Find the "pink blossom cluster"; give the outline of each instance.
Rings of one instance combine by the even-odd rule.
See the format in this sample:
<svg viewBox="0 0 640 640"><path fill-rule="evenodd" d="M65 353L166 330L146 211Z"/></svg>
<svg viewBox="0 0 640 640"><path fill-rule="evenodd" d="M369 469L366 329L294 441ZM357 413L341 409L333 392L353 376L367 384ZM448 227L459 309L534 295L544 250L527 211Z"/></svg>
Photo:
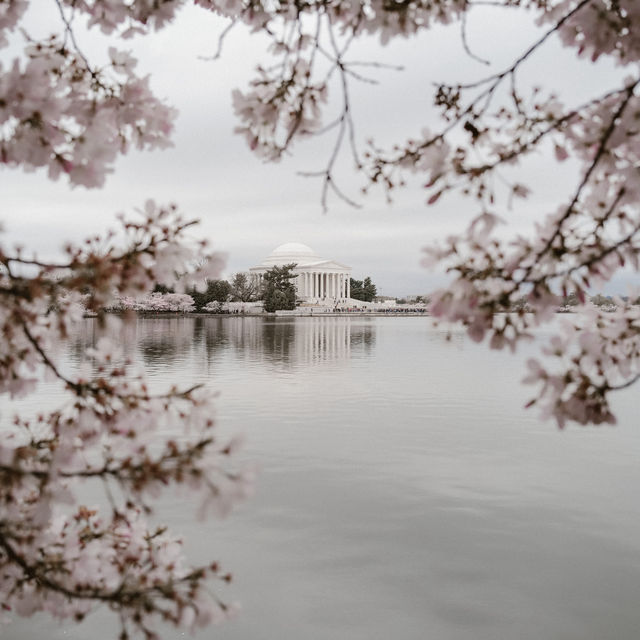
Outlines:
<svg viewBox="0 0 640 640"><path fill-rule="evenodd" d="M45 41L30 41L24 52L24 59L15 58L8 68L0 65L0 161L6 165L31 169L46 167L50 178L55 179L66 173L71 184L95 187L102 185L118 154L125 153L133 145L139 148L162 148L168 146L175 112L152 95L148 78L139 78L134 74L135 59L112 47L109 51L110 64L103 68L92 68L80 53L67 47L61 37L55 35Z"/></svg>
<svg viewBox="0 0 640 640"><path fill-rule="evenodd" d="M219 301L211 301L205 305L202 309L204 312L215 313L219 313L225 308L229 308L229 303L223 303ZM244 303L239 303L242 304L244 307Z"/></svg>
<svg viewBox="0 0 640 640"><path fill-rule="evenodd" d="M113 302L110 306L111 309L125 311L160 312L180 312L184 313L196 310L193 298L187 294L183 293L164 293L154 292L143 296L138 297L124 296L122 297L116 296Z"/></svg>
<svg viewBox="0 0 640 640"><path fill-rule="evenodd" d="M543 354L554 363L545 367L536 359L530 359L528 363L529 373L525 379L526 383L540 385L539 395L530 402L541 406L543 416L555 418L561 428L569 419L581 424L616 423L608 399L609 392L628 387L640 378L640 306L630 306L620 300L616 309L600 309L592 305L585 305L572 321L563 321L561 333L554 335L543 349Z"/></svg>
<svg viewBox="0 0 640 640"><path fill-rule="evenodd" d="M16 417L10 431L4 431L0 449L0 600L4 617L46 611L56 617L80 620L101 602L119 614L123 639L136 630L153 639L159 622L190 630L229 616L233 608L217 596L213 581L227 582L231 577L215 564L192 567L183 555L181 541L164 528L149 523L156 499L171 486L185 489L199 515L224 514L251 489L251 476L231 461L236 443L220 438L215 430L213 393L200 386L152 391L144 377L105 334L113 334L121 320L102 311L112 304L114 292L121 299L135 296L159 282L184 286L220 274L221 257L207 254L204 243L191 241L187 235L192 223L184 220L173 207L160 207L149 201L134 220L122 218L124 245L111 234L91 238L80 247L66 247L67 260L52 264L0 248L0 283L4 303L0 311L0 392L16 398L36 392L42 369L65 385L68 397L62 407L31 419ZM98 327L106 324L105 333L87 353L87 363L74 375L64 373L57 361L55 347L67 338L87 310L97 314ZM160 297L177 310L191 309L192 299L184 293L147 296L153 303ZM104 498L89 506L78 496L90 485L102 490Z"/></svg>
<svg viewBox="0 0 640 640"><path fill-rule="evenodd" d="M580 6L580 11L575 12L563 23L558 31L563 44L576 48L580 56L588 56L593 62L602 56L610 56L619 64L624 65L631 62L637 62L640 58L640 37L636 27L640 18L640 8L636 0L618 0L613 6L602 0L578 3L574 0L564 0L548 5L540 18L541 24L556 23L564 16L575 10L576 6Z"/></svg>
<svg viewBox="0 0 640 640"><path fill-rule="evenodd" d="M7 33L13 31L27 9L29 5L28 0L14 0L0 3L0 47L5 47L8 43Z"/></svg>
<svg viewBox="0 0 640 640"><path fill-rule="evenodd" d="M277 160L288 147L293 138L311 135L321 129L321 105L326 102L327 88L325 83L315 84L310 81L311 74L309 62L301 57L292 62L287 61L282 69L276 72L259 68L259 75L251 84L251 91L244 93L238 90L233 91L233 103L236 114L243 124L235 130L245 136L251 149L268 160Z"/></svg>

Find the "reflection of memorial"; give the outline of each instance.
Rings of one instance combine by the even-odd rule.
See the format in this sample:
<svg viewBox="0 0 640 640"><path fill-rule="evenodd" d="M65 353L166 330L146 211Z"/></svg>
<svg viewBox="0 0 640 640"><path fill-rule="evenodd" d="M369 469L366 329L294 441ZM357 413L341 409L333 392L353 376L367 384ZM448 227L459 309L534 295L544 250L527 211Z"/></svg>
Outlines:
<svg viewBox="0 0 640 640"><path fill-rule="evenodd" d="M249 269L252 279L257 286L261 285L263 274L268 270L276 266L296 264L293 273L297 276L294 281L298 299L308 302L345 301L350 297L350 284L351 268L341 263L320 257L308 246L298 243L286 243L278 247L259 265Z"/></svg>
<svg viewBox="0 0 640 640"><path fill-rule="evenodd" d="M324 318L305 318L305 322L296 323L296 350L298 354L298 360L307 363L347 359L351 357L351 324L348 319L332 317Z"/></svg>
<svg viewBox="0 0 640 640"><path fill-rule="evenodd" d="M223 317L138 318L119 327L116 339L126 355L143 362L146 367L155 368L195 357L204 365L209 366L218 360L229 356L238 361L266 362L270 361L292 367L317 365L332 362L347 362L359 352L370 349L375 343L375 324L367 319L345 316L319 316L291 318ZM86 348L93 345L102 333L95 320L88 320L83 323L74 339L65 347L72 361L82 362Z"/></svg>
<svg viewBox="0 0 640 640"><path fill-rule="evenodd" d="M355 318L330 316L328 317L308 317L279 319L248 318L223 320L222 327L231 345L243 356L247 356L253 359L269 360L285 363L292 366L321 364L325 362L347 361L351 358L353 349L369 349L374 343L374 329L370 323Z"/></svg>

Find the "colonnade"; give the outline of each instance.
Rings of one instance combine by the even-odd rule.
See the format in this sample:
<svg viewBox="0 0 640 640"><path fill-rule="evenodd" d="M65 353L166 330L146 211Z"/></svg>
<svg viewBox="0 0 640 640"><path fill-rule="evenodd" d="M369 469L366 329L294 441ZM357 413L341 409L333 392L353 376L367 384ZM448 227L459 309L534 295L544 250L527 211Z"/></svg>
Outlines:
<svg viewBox="0 0 640 640"><path fill-rule="evenodd" d="M342 299L350 297L350 279L348 273L332 272L300 271L296 280L296 286L298 293L301 297L316 298L333 298Z"/></svg>
<svg viewBox="0 0 640 640"><path fill-rule="evenodd" d="M316 271L311 270L309 271L297 271L294 281L298 296L305 298L320 299L326 298L341 299L350 298L350 272L338 272ZM261 286L263 273L253 273L255 285Z"/></svg>

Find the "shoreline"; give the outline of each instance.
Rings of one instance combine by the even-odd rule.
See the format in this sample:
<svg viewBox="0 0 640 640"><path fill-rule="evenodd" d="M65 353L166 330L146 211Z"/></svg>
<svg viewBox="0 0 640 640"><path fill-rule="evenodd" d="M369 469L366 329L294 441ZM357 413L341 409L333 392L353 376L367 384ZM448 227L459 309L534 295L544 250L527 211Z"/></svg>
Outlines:
<svg viewBox="0 0 640 640"><path fill-rule="evenodd" d="M254 313L241 312L237 313L180 312L165 311L159 312L143 312L137 311L132 313L137 317L146 318L164 318L187 317L204 318L208 317L231 318L253 317L260 318L317 317L367 317L371 316L384 317L402 317L406 316L417 317L432 317L426 312L401 311L395 312L369 311L345 312L306 312L289 311L285 313L272 312ZM109 314L122 316L128 312L111 312L110 310ZM85 318L96 318L98 314L84 314Z"/></svg>
<svg viewBox="0 0 640 640"><path fill-rule="evenodd" d="M201 312L163 311L109 311L105 313L121 316L129 313L142 318L165 318L188 317L200 318L211 317L225 318L244 317L280 318L295 317L433 317L426 311L401 310L375 311L360 310L356 311L320 311L314 312L310 310L281 310L283 311L254 313L246 312ZM576 313L572 310L560 309L553 312L557 315L564 315ZM84 313L84 318L96 318L98 313ZM499 313L519 313L516 311Z"/></svg>

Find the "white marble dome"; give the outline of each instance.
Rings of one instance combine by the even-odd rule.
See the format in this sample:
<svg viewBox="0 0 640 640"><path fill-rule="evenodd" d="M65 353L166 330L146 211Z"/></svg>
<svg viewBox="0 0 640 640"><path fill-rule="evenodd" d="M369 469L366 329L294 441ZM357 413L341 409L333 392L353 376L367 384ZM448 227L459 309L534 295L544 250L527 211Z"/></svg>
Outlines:
<svg viewBox="0 0 640 640"><path fill-rule="evenodd" d="M322 260L311 247L301 243L289 242L276 247L263 262L263 264L278 265L282 265L294 263L299 265L304 264L315 263Z"/></svg>
<svg viewBox="0 0 640 640"><path fill-rule="evenodd" d="M280 245L272 251L270 255L315 255L315 252L307 245L300 243L293 242L289 242L284 244Z"/></svg>

